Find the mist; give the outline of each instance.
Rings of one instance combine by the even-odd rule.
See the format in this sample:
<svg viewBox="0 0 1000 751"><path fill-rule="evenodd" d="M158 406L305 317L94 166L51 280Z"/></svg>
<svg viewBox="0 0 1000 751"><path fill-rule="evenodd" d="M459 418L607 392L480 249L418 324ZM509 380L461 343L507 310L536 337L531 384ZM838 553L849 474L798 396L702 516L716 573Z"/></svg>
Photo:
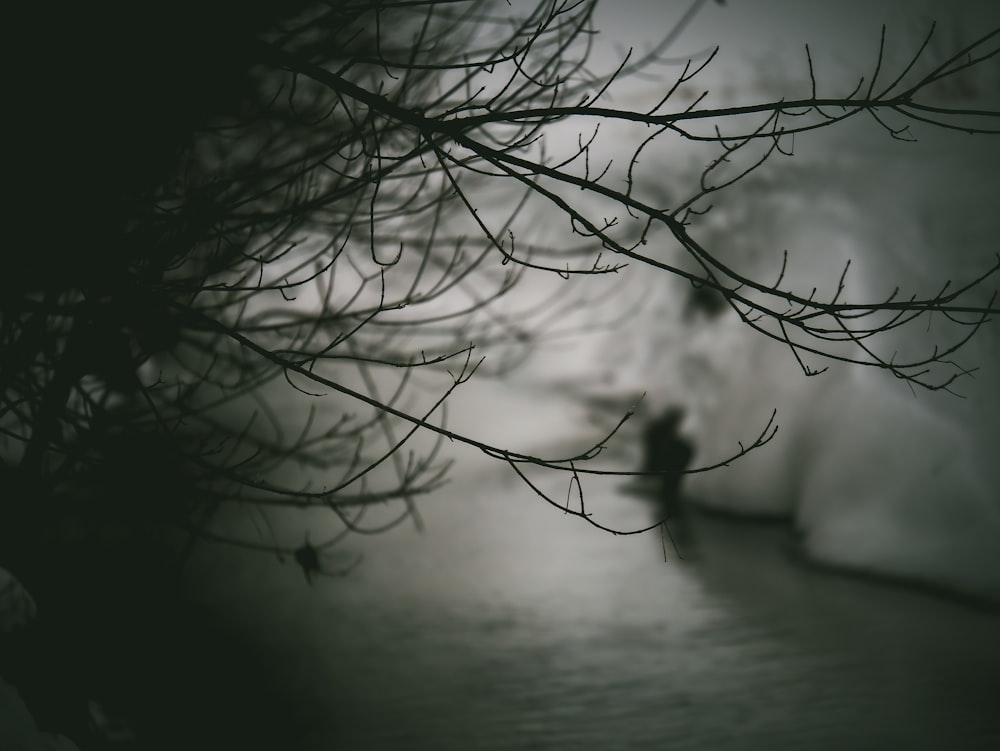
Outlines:
<svg viewBox="0 0 1000 751"><path fill-rule="evenodd" d="M1000 585L1000 326L968 315L934 313L869 339L874 367L848 363L856 343L830 338L822 355L750 327L734 295L754 292L694 283L704 271L689 251L603 194L578 199L608 226L590 234L547 201L520 201L525 185L424 178L433 148L413 158L405 139L386 151L336 148L309 189L349 178L377 186L372 165L407 155L414 171L384 190L250 243L205 255L261 260L259 274L217 276L163 319L187 332L95 327L86 343L114 356L161 334L169 343L116 371L90 370L70 407L87 416L94 402L123 423L165 394L196 394L169 417L171 443L141 442L142 433L114 433L112 470L54 479L49 488L70 488L56 523L34 538L0 528L0 742L18 748L573 749L996 748ZM901 136L872 116L775 139L780 148L728 188L701 197L684 216L693 238L736 274L777 284L802 298L848 302L930 298L973 282L998 262L1000 139L911 122ZM997 3L724 1L677 3L632 0L598 5L584 79L650 49L675 29L658 63L602 94L602 105L642 111L691 64L710 63L677 91L673 105L722 109L825 92L848 93L878 64L884 79L906 66L934 20L940 24L927 53L942 55L1000 25ZM81 124L77 135L100 134L92 151L69 152L73 175L95 172L105 153L112 180L143 179L132 196L94 185L57 224L46 205L29 223L57 250L29 254L4 284L30 276L97 284L94 306L115 299L114 255L76 253L73 237L113 223L95 208L114 195L112 217L153 195L149 216L181 216L190 198L182 181L224 161L228 121L200 143L165 198L149 187L176 145L167 138L246 93L234 88L214 102L215 78L195 87L192 106L158 122L160 98L180 97L204 61L229 60L222 13L197 34L197 54L176 70L158 60L156 85L118 98L140 75L127 71L105 97L122 139L102 120ZM635 160L634 194L668 210L687 198L719 146L667 136ZM651 128L642 122L585 125L571 118L545 127L544 156L552 163L587 150L588 178L608 163L623 173ZM1000 64L995 54L958 83L945 80L933 94L950 108L996 108ZM603 230L645 253L606 274L570 273L586 248ZM319 112L324 92L279 59L275 117L297 122L296 94ZM3 486L32 451L19 434L24 411L12 397L4 419ZM628 474L665 466L652 426L675 414L666 442L691 472L670 483ZM273 134L263 126L231 153L252 168ZM313 155L303 129L262 173ZM70 457L89 422L77 418L51 440ZM995 276L962 300L973 310L994 307ZM925 360L928 368L907 381L890 364ZM219 218L196 207L180 237ZM469 151L438 149L440 162L458 171ZM465 46L486 49L496 28L484 23ZM113 314L154 316L132 295ZM513 0L491 9L500 19L534 4ZM329 323L329 340L310 361L308 343ZM275 358L260 369L250 358L266 340ZM238 337L202 312L229 311ZM238 209L286 194L268 186ZM24 285L34 306L59 295ZM744 168L741 151L712 178ZM505 81L484 76L484 92L505 91ZM165 267L185 282L190 259ZM328 280L322 254L343 260ZM82 466L103 468L85 443ZM428 225L438 245L413 242ZM241 233L259 217L236 212ZM377 319L379 337L354 334ZM401 81L385 66L386 92ZM249 13L237 30L264 22Z"/></svg>

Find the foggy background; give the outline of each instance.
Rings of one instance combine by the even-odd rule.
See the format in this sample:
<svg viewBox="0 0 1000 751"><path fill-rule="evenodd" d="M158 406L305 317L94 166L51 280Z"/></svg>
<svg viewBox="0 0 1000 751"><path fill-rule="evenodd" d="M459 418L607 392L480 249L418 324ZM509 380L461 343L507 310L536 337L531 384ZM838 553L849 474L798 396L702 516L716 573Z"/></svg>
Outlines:
<svg viewBox="0 0 1000 751"><path fill-rule="evenodd" d="M772 444L718 472L686 478L686 495L705 506L742 515L785 518L773 527L696 516L680 541L682 561L656 531L636 538L607 536L542 504L509 471L457 446L453 483L420 506L426 526L350 542L331 562L364 558L348 577L307 589L297 569L208 549L199 552L206 590L280 658L282 685L304 702L292 710L310 748L692 748L992 748L1000 739L995 678L1000 664L996 615L949 600L947 595L1000 596L1000 498L996 457L998 330L986 329L962 352L961 362L980 369L955 387L965 397L917 392L883 373L835 366L819 378L805 378L787 350L746 330L732 315L714 319L684 314L690 285L631 268L622 297L640 308L624 327L548 343L508 377L469 383L451 401L449 427L527 452L582 446L645 391L638 417L648 419L669 405L681 406L698 465L720 460L757 434L775 408L780 430ZM932 293L944 278L967 279L990 264L1000 232L996 203L1000 149L993 141L918 130L919 144L894 143L874 122L861 120L796 140L796 153L732 189L697 235L751 272L776 276L783 249L790 250L788 278L804 287L832 285L847 259L853 259L848 285L857 300L888 293L893 286ZM911 53L931 17L941 21L946 39L978 34L1000 22L995 4L734 2L706 5L672 49L681 58L721 43L721 56L697 81L717 103L808 93L803 43L810 42L821 87L832 89L871 71L883 21L896 61ZM676 20L671 3L605 3L598 17L605 61L627 45L650 44ZM588 485L588 506L603 523L622 528L644 527L658 510L613 482ZM608 462L640 463L639 427L632 426L609 447ZM897 344L904 350L950 332L941 328L908 332ZM993 63L977 92L954 92L956 98L988 94L1000 79ZM801 563L803 559L877 577L843 578ZM561 324L593 327L595 312L583 310ZM565 497L564 477L543 480L555 498ZM545 295L548 282L532 281L523 293ZM928 584L936 595L890 583ZM612 103L628 105L626 90Z"/></svg>
<svg viewBox="0 0 1000 751"><path fill-rule="evenodd" d="M381 535L352 537L323 553L323 569L347 575L306 579L293 561L211 545L198 545L186 570L188 592L208 629L168 618L158 660L136 667L135 701L153 706L162 748L196 747L346 749L729 749L996 748L1000 742L997 677L1000 672L1000 472L997 427L1000 416L1000 327L988 325L957 357L976 373L955 383L960 396L916 390L877 370L838 366L815 378L805 378L789 350L748 330L731 312L717 317L691 307L691 284L631 265L615 279L615 294L557 316L529 358L509 373L473 379L449 399L448 428L525 453L564 455L588 446L636 404L637 415L609 444L597 466L638 468L643 458L642 426L671 406L685 410L681 431L693 444L698 467L721 461L755 438L776 409L779 431L771 443L721 470L686 477L682 488L697 512L664 533L615 537L547 506L505 466L461 445L444 445L456 462L447 487L420 502L423 531L408 523ZM879 298L898 285L907 293L932 294L945 279L968 281L993 263L1000 236L1000 141L915 128L918 144L895 142L869 118L795 138L795 158L780 158L724 193L693 234L751 277L775 278L788 250L787 282L797 289L831 291L847 259L851 299ZM803 43L810 43L821 91L847 91L874 66L882 23L888 24L888 61L897 65L914 51L932 18L941 24L940 53L1000 25L1000 6L991 2L798 2L791 0L707 1L669 50L681 60L723 47L686 96L710 89L707 107L809 94ZM687 4L628 0L599 5L594 67L611 70L626 48L650 46L675 25ZM588 509L600 523L626 531L655 523L664 510L622 478L592 479L586 487ZM218 524L243 536L322 540L331 522L320 512L275 518L273 531L238 510L222 514ZM956 334L942 319L892 336L901 353L920 352ZM952 103L977 102L1000 91L1000 61L992 60L969 89L942 92ZM646 171L663 177L663 197L697 173L697 152ZM561 279L529 277L503 311L560 293ZM658 81L644 80L618 88L609 103L624 108L648 100ZM541 243L563 228L542 214L518 225L519 236ZM609 158L631 153L635 133L610 129L601 138ZM567 497L567 477L553 473L531 477L556 500ZM184 685L190 669L190 694L155 686L162 670ZM578 131L550 134L572 147ZM584 295L608 280L580 280Z"/></svg>

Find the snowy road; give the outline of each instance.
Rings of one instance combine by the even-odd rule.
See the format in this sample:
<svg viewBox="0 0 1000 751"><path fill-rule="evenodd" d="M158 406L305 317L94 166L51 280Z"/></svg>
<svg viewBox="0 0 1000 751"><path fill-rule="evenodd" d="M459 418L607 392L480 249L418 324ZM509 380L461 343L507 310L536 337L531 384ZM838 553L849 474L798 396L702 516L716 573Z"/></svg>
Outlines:
<svg viewBox="0 0 1000 751"><path fill-rule="evenodd" d="M695 518L683 545L689 560L664 559L660 536L609 537L541 505L498 468L459 471L450 491L422 505L428 529L422 536L409 528L347 544L366 559L349 577L307 588L298 570L262 559L236 561L206 548L199 562L230 590L214 603L253 625L253 638L279 658L283 694L302 697L295 718L311 749L686 749L996 748L1000 738L996 682L1000 669L1000 617L916 592L803 568L789 560L787 529ZM591 507L606 520L631 525L651 518L647 502L609 490L591 495Z"/></svg>

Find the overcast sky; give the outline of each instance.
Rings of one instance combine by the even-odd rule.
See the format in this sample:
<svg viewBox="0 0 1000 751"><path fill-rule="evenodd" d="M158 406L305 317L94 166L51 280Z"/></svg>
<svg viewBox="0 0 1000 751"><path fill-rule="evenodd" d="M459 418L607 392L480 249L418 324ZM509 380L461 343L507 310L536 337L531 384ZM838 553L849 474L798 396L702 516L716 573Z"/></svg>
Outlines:
<svg viewBox="0 0 1000 751"><path fill-rule="evenodd" d="M852 78L871 71L877 55L881 24L887 24L887 47L902 59L917 48L932 19L938 22L937 39L942 42L966 41L1000 26L1000 2L989 0L944 3L933 0L841 0L837 2L820 2L816 0L726 0L721 4L714 0L703 0L701 7L671 49L671 54L683 57L720 45L719 57L701 80L718 87L718 77L732 78L746 71L746 62L781 61L790 73L806 73L803 45L808 42L817 61L819 80L832 80L835 66L841 66L842 76L850 69ZM605 43L640 49L663 38L692 5L688 0L622 0L599 3L596 22Z"/></svg>

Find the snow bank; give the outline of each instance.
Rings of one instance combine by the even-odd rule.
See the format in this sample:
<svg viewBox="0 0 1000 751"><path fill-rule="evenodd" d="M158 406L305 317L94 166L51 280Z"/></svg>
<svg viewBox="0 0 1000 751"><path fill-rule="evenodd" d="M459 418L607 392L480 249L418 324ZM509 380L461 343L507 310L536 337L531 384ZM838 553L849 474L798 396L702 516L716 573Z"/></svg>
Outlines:
<svg viewBox="0 0 1000 751"><path fill-rule="evenodd" d="M989 487L972 445L974 439L955 418L941 414L897 383L887 382L866 371L843 369L810 380L795 372L776 346L762 345L747 354L748 366L728 369L716 401L704 401L689 426L699 450L696 463L712 463L734 451L737 438L747 442L773 407L778 409L779 432L771 443L722 469L689 477L686 488L692 499L707 506L747 514L785 514L795 522L804 554L824 563L924 582L1000 601L1000 511L995 486Z"/></svg>
<svg viewBox="0 0 1000 751"><path fill-rule="evenodd" d="M687 428L699 449L695 462L707 465L733 454L739 441L750 442L776 408L780 429L772 443L720 471L688 477L687 490L692 499L709 506L747 514L785 514L795 521L804 554L824 563L916 580L1000 601L1000 467L996 427L1000 422L1000 329L988 325L957 358L964 365L981 368L973 379L963 379L956 388L969 398L910 389L903 383L874 369L833 366L826 375L805 378L787 348L748 331L733 315L702 324L689 334L682 351L663 356L664 390L693 408ZM792 249L789 284L821 284L850 257L853 262L848 288L856 299L877 297L899 283L903 289L931 294L945 279L964 280L986 267L1000 229L995 211L985 211L997 179L995 152L951 150L932 151L923 161L855 161L840 168L806 163L790 182L798 195L786 195L776 184L722 217L716 232L726 239L741 267L766 279L784 247ZM958 330L939 317L928 332L923 325L903 332L889 343L903 354L930 350L931 343L950 339ZM890 199L878 196L879 184L893 181L906 187Z"/></svg>
<svg viewBox="0 0 1000 751"><path fill-rule="evenodd" d="M874 385L870 379L851 374L812 413L810 471L804 475L796 518L807 553L824 562L925 581L1000 601L1000 510L972 460L969 437L957 423L919 404L910 394Z"/></svg>

